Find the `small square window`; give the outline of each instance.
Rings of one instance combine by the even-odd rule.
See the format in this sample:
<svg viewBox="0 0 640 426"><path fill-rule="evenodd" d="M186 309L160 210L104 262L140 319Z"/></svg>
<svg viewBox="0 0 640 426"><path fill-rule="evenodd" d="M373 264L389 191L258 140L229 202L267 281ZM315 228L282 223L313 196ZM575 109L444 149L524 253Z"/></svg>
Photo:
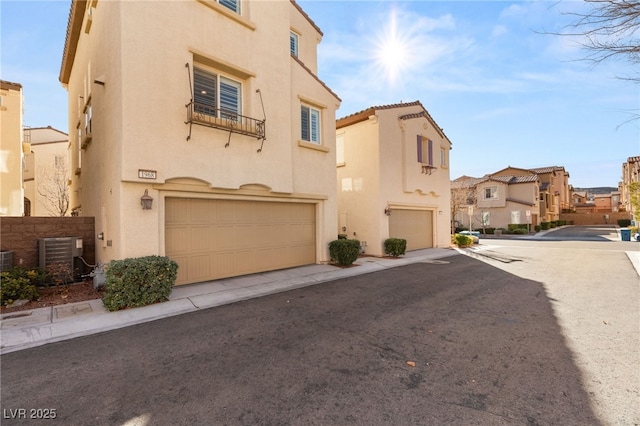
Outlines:
<svg viewBox="0 0 640 426"><path fill-rule="evenodd" d="M484 198L487 199L497 199L498 197L497 187L489 187L484 189Z"/></svg>

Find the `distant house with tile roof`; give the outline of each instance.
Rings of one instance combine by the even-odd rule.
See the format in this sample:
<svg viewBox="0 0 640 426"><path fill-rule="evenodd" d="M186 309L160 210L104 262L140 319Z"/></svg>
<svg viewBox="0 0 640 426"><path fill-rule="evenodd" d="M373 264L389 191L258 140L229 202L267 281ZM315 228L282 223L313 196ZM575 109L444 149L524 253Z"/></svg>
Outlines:
<svg viewBox="0 0 640 426"><path fill-rule="evenodd" d="M558 220L561 211L570 209L571 204L570 189L568 182L569 175L562 166L554 166L531 169L526 169L509 166L505 168L480 178L465 176L458 178L452 182L452 199L460 198L454 192L466 191L470 188L474 188L474 205L463 206L454 212L454 219L459 226L478 228L484 227L499 228L507 228L509 224L530 224L532 229L541 223Z"/></svg>

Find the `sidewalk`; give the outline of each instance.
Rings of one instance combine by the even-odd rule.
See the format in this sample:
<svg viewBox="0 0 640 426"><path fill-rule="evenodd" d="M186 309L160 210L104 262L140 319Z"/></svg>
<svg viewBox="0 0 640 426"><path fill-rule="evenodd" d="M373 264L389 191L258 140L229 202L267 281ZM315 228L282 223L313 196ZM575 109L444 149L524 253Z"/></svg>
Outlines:
<svg viewBox="0 0 640 426"><path fill-rule="evenodd" d="M107 331L244 300L317 284L342 278L354 276L419 262L429 262L458 254L455 249L434 248L409 252L403 257L394 259L388 258L362 257L357 260L354 267L344 268L328 265L312 265L203 283L174 288L169 301L144 307L111 312L106 311L100 299L89 301L11 313L3 315L0 324L0 354L8 353L60 341Z"/></svg>

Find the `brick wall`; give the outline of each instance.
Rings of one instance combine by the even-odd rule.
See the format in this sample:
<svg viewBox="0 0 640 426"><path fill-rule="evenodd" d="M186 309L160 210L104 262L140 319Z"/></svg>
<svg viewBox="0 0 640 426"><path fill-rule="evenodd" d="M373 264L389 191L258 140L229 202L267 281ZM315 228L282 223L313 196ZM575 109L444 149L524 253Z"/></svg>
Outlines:
<svg viewBox="0 0 640 426"><path fill-rule="evenodd" d="M5 251L13 251L13 260L14 266L20 266L26 268L39 267L39 258L38 239L50 237L79 237L83 239L83 259L90 265L95 264L95 221L93 217L0 217L0 250Z"/></svg>
<svg viewBox="0 0 640 426"><path fill-rule="evenodd" d="M566 220L569 224L571 220L576 225L600 225L606 223L604 216L605 214L609 216L608 224L617 225L617 219L630 219L629 213L625 212L582 212L578 213L560 213L560 220Z"/></svg>

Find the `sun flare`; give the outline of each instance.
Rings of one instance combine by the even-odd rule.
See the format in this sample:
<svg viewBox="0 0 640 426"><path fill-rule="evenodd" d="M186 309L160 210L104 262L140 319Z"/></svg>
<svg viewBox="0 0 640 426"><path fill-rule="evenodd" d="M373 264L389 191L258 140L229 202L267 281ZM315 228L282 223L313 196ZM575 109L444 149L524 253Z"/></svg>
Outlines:
<svg viewBox="0 0 640 426"><path fill-rule="evenodd" d="M375 63L383 70L386 77L391 84L395 84L403 71L408 67L410 59L408 48L409 42L408 37L401 32L398 28L396 14L395 10L392 10L387 24L378 35L375 44Z"/></svg>

